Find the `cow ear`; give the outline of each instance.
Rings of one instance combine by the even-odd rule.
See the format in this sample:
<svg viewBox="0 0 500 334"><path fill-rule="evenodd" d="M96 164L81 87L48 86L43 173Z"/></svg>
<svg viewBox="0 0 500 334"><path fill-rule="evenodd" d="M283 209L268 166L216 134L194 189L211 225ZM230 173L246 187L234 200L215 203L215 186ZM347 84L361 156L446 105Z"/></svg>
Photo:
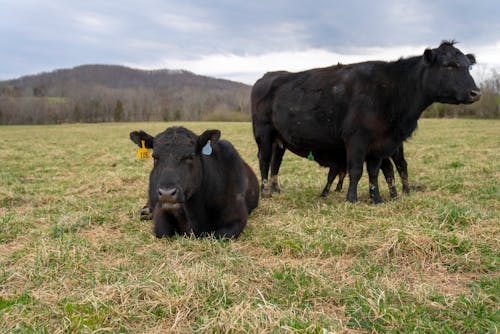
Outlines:
<svg viewBox="0 0 500 334"><path fill-rule="evenodd" d="M197 140L196 147L196 153L200 153L202 150L207 144L211 146L213 145L220 139L221 133L220 131L215 129L216 130L207 130L200 135ZM207 142L210 141L210 143Z"/></svg>
<svg viewBox="0 0 500 334"><path fill-rule="evenodd" d="M436 55L434 50L430 49L426 49L424 52L424 59L425 59L427 63L431 64L435 63L436 59Z"/></svg>
<svg viewBox="0 0 500 334"><path fill-rule="evenodd" d="M150 149L154 148L153 147L154 138L152 136L141 130L142 131L134 131L130 133L130 139L136 144L140 147L142 147L142 141L146 142L145 143L145 147Z"/></svg>
<svg viewBox="0 0 500 334"><path fill-rule="evenodd" d="M474 55L472 54L467 54L466 56L469 60L470 61L470 65L472 65L476 64L476 59Z"/></svg>

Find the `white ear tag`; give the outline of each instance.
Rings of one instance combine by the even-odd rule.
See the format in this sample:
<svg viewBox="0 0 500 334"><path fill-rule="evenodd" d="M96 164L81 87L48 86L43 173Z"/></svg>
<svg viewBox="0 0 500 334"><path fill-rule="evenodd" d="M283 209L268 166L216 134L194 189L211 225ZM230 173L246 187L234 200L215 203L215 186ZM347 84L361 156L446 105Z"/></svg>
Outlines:
<svg viewBox="0 0 500 334"><path fill-rule="evenodd" d="M210 156L212 153L212 148L210 144L210 140L208 140L206 144L202 149L202 154L205 155Z"/></svg>

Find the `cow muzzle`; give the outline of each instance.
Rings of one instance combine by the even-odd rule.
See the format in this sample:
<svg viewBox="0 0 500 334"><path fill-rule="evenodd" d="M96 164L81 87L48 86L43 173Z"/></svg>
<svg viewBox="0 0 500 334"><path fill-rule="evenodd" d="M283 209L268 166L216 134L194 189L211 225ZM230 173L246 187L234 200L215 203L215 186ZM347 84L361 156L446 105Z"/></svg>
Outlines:
<svg viewBox="0 0 500 334"><path fill-rule="evenodd" d="M482 95L480 90L474 89L476 90L471 90L469 93L469 103L472 103L477 101L480 100L481 96Z"/></svg>
<svg viewBox="0 0 500 334"><path fill-rule="evenodd" d="M160 205L163 210L176 210L180 209L183 202L184 202L184 198L182 190L178 187L174 186L175 187L164 188L162 187L158 188L158 196L159 194L158 200Z"/></svg>

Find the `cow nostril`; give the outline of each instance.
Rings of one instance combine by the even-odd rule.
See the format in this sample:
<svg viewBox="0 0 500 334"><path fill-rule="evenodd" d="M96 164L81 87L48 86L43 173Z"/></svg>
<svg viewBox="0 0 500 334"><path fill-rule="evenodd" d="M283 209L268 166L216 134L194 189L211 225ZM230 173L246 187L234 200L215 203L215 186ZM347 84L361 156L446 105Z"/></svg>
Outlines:
<svg viewBox="0 0 500 334"><path fill-rule="evenodd" d="M167 189L161 188L158 189L158 193L160 196L161 197L173 197L177 195L178 190L176 187L172 187Z"/></svg>
<svg viewBox="0 0 500 334"><path fill-rule="evenodd" d="M481 93L479 90L471 90L470 93L470 97L475 98L477 98L481 97L482 94Z"/></svg>

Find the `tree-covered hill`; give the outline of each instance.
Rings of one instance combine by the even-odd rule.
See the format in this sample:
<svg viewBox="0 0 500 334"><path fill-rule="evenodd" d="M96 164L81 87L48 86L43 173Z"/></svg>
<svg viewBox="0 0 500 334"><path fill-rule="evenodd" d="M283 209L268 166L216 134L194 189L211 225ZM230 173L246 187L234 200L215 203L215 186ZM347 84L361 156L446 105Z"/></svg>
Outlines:
<svg viewBox="0 0 500 334"><path fill-rule="evenodd" d="M39 124L69 122L143 121L156 120L199 120L208 118L214 114L229 114L240 119L249 118L249 97L250 87L242 83L202 76L183 70L141 70L115 65L84 65L69 69L62 69L0 82L0 124Z"/></svg>

